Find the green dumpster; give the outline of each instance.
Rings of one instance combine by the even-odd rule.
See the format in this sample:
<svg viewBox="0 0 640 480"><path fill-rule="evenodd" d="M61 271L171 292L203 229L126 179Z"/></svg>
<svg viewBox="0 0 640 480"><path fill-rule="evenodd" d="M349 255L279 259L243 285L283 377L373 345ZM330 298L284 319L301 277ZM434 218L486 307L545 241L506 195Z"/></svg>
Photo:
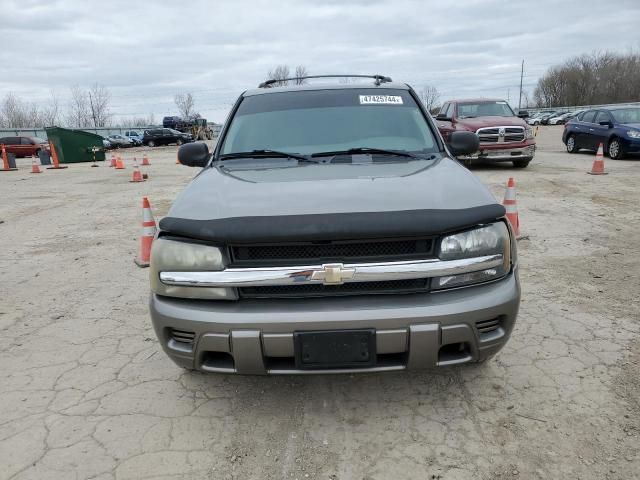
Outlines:
<svg viewBox="0 0 640 480"><path fill-rule="evenodd" d="M75 130L58 127L52 127L46 129L48 139L54 146L58 157L59 163L69 163L92 162L94 158L94 154L93 149L96 148L95 157L95 161L105 161L103 138L99 135L79 130Z"/></svg>

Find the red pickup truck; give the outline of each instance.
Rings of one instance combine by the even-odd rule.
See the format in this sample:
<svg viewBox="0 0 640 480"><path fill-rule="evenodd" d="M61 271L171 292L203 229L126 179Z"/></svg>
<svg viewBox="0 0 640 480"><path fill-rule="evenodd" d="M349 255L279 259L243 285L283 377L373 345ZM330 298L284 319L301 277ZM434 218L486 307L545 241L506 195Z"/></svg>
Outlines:
<svg viewBox="0 0 640 480"><path fill-rule="evenodd" d="M480 141L479 151L471 155L459 156L458 160L467 166L479 161L502 162L511 161L516 168L525 168L534 157L535 149L535 141L532 129L523 119L528 116L527 112L521 111L517 116L506 101L489 99L453 100L445 102L436 118L437 127L446 142L450 134L455 131L471 131L478 134Z"/></svg>

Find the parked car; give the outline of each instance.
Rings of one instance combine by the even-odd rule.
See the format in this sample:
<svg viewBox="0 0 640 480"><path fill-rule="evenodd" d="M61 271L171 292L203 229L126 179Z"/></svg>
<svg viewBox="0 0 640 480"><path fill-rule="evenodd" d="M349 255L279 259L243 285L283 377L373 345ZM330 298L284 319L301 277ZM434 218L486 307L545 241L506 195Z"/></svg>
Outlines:
<svg viewBox="0 0 640 480"><path fill-rule="evenodd" d="M622 159L628 154L635 154L640 153L640 107L603 107L598 109L586 110L565 124L562 139L569 153L575 153L582 149L596 151L602 142L605 153L613 159Z"/></svg>
<svg viewBox="0 0 640 480"><path fill-rule="evenodd" d="M548 125L548 120L564 112L550 112L545 114L540 117L540 124L544 125Z"/></svg>
<svg viewBox="0 0 640 480"><path fill-rule="evenodd" d="M542 123L542 117L546 117L548 115L555 115L555 112L539 112L527 119L527 123L530 125L541 125Z"/></svg>
<svg viewBox="0 0 640 480"><path fill-rule="evenodd" d="M114 134L107 137L107 139L111 144L115 148L127 148L133 146L133 142L129 138L119 134Z"/></svg>
<svg viewBox="0 0 640 480"><path fill-rule="evenodd" d="M47 141L38 137L20 136L12 136L0 138L0 145L4 145L7 153L12 153L18 158L24 157L37 156L41 150L48 150L49 146Z"/></svg>
<svg viewBox="0 0 640 480"><path fill-rule="evenodd" d="M176 129L180 128L186 123L181 117L177 116L166 116L163 118L163 122L162 124L164 128Z"/></svg>
<svg viewBox="0 0 640 480"><path fill-rule="evenodd" d="M110 141L105 138L102 139L103 147L105 150L109 150L113 148L113 147Z"/></svg>
<svg viewBox="0 0 640 480"><path fill-rule="evenodd" d="M129 138L132 142L134 146L139 146L143 144L143 137L140 133L136 131L131 130L129 131L125 131L125 137Z"/></svg>
<svg viewBox="0 0 640 480"><path fill-rule="evenodd" d="M191 134L182 133L169 128L159 128L155 129L144 130L143 140L143 144L152 147L160 145L164 145L175 144L180 145L194 141Z"/></svg>
<svg viewBox="0 0 640 480"><path fill-rule="evenodd" d="M161 219L150 257L150 311L154 329L165 352L181 367L208 372L251 374L295 374L405 370L486 361L504 346L514 328L520 297L515 239L502 207L487 188L452 156L475 153L479 145L477 134L466 130L451 131L446 145L415 91L406 84L393 82L388 77L374 76L371 82L275 86L271 81L241 94L211 155L204 141L181 146L177 153L181 164L203 168L178 196L166 217Z"/></svg>
<svg viewBox="0 0 640 480"><path fill-rule="evenodd" d="M481 99L479 100L452 100L445 103L436 118L438 128L443 137L447 142L451 133L458 131L470 131L478 134L480 141L480 147L478 151L468 155L458 156L459 160L468 166L477 161L506 162L512 162L515 168L526 168L535 155L535 141L533 131L523 119L528 113L523 111L520 117L516 116L506 101Z"/></svg>
<svg viewBox="0 0 640 480"><path fill-rule="evenodd" d="M572 113L570 112L565 112L555 116L554 116L548 119L548 125L560 125L565 123L567 119L571 117Z"/></svg>

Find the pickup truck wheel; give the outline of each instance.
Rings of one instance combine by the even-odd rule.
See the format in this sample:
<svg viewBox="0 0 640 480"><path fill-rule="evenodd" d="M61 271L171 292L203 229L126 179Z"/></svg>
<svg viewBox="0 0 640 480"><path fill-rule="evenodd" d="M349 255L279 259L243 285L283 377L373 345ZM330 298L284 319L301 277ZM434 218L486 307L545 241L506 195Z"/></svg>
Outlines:
<svg viewBox="0 0 640 480"><path fill-rule="evenodd" d="M579 149L576 144L575 138L573 135L569 135L566 142L566 148L568 153L577 153Z"/></svg>
<svg viewBox="0 0 640 480"><path fill-rule="evenodd" d="M150 147L155 147L156 145L154 141L152 140L151 140L146 144Z"/></svg>
<svg viewBox="0 0 640 480"><path fill-rule="evenodd" d="M619 138L614 138L609 142L608 149L608 154L611 159L621 159L625 156Z"/></svg>
<svg viewBox="0 0 640 480"><path fill-rule="evenodd" d="M526 168L529 164L531 160L529 159L525 160L514 160L513 162L513 166L516 168Z"/></svg>

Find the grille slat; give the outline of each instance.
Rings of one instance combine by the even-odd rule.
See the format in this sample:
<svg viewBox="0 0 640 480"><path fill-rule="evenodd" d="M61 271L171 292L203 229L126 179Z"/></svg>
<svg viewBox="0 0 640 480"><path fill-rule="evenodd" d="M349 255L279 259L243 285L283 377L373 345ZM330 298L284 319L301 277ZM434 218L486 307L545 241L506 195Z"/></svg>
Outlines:
<svg viewBox="0 0 640 480"><path fill-rule="evenodd" d="M171 331L171 336L174 341L187 344L193 344L195 337L195 332L182 331L173 329Z"/></svg>
<svg viewBox="0 0 640 480"><path fill-rule="evenodd" d="M476 322L476 328L480 334L489 333L494 331L498 329L500 325L500 319L498 318L489 320Z"/></svg>
<svg viewBox="0 0 640 480"><path fill-rule="evenodd" d="M525 135L524 128L515 126L516 127L491 127L481 128L476 131L479 137L481 143L515 143L525 141ZM501 130L503 133L501 136Z"/></svg>
<svg viewBox="0 0 640 480"><path fill-rule="evenodd" d="M372 294L388 294L413 293L428 290L428 279L413 279L411 280L403 280L372 282L356 282L337 285L310 284L304 285L280 286L244 287L239 289L240 296L247 298L283 298L306 297L338 296Z"/></svg>

